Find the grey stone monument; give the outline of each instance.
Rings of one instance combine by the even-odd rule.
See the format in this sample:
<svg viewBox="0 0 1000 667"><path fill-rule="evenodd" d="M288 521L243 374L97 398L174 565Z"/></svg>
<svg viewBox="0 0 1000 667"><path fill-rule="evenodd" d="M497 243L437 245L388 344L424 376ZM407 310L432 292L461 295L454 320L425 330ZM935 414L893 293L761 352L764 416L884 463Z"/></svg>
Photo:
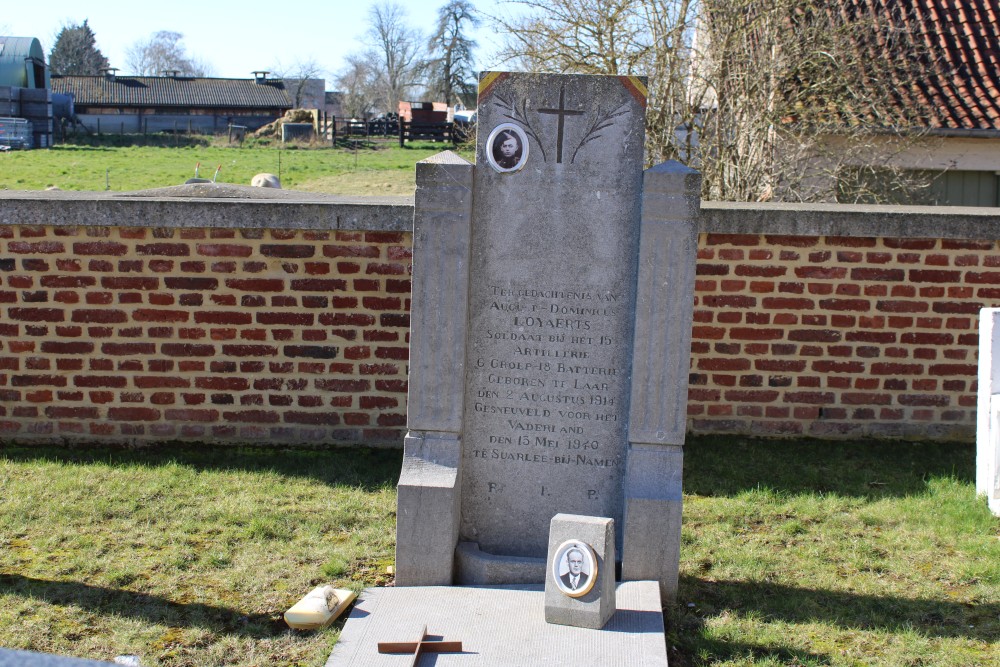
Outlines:
<svg viewBox="0 0 1000 667"><path fill-rule="evenodd" d="M545 588L545 622L594 629L602 629L616 612L615 552L613 519L556 514L550 526Z"/></svg>
<svg viewBox="0 0 1000 667"><path fill-rule="evenodd" d="M977 431L976 485L977 494L986 496L989 508L995 515L1000 515L1000 308L985 308L980 310L980 330L978 372Z"/></svg>
<svg viewBox="0 0 1000 667"><path fill-rule="evenodd" d="M448 152L418 164L415 203L408 418L398 502L396 582L398 586L544 583L550 519L561 513L613 519L623 580L658 580L662 595L671 600L676 592L680 534L681 483L700 182L699 174L673 162L643 171L645 80L636 77L485 73L480 77L476 166Z"/></svg>

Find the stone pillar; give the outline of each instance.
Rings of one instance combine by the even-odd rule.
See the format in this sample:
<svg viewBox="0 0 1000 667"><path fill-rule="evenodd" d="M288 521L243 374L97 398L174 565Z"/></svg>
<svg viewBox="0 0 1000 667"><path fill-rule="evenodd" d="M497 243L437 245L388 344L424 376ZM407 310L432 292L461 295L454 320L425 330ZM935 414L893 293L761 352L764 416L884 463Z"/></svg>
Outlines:
<svg viewBox="0 0 1000 667"><path fill-rule="evenodd" d="M644 172L629 427L629 447L624 486L625 496L622 573L623 580L659 580L664 602L676 599L681 529L683 445L685 436L687 396L700 197L701 174L673 161L652 167Z"/></svg>
<svg viewBox="0 0 1000 667"><path fill-rule="evenodd" d="M1000 516L1000 308L985 308L980 310L980 328L978 374L977 430L976 483L977 494L986 496L991 511Z"/></svg>
<svg viewBox="0 0 1000 667"><path fill-rule="evenodd" d="M455 548L458 540L461 480L460 472L467 329L470 242L472 211L473 165L448 150L417 163L413 242L413 271L407 421L403 465L398 486L397 517L396 578L397 586L448 585L452 584Z"/></svg>

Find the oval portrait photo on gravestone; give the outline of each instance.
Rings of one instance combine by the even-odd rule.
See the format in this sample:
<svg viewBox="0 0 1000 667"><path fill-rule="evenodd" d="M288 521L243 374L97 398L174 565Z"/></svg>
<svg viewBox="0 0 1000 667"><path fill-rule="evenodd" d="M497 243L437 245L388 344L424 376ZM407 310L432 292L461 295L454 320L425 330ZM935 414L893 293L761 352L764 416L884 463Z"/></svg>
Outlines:
<svg viewBox="0 0 1000 667"><path fill-rule="evenodd" d="M494 128L488 137L485 148L488 162L497 171L502 173L519 171L525 164L528 156L528 145L526 133L518 126L512 123L503 123Z"/></svg>
<svg viewBox="0 0 1000 667"><path fill-rule="evenodd" d="M555 553L551 564L553 577L559 590L567 596L577 598L588 594L594 586L598 576L598 565L596 556L591 546L580 540L568 540L560 544Z"/></svg>

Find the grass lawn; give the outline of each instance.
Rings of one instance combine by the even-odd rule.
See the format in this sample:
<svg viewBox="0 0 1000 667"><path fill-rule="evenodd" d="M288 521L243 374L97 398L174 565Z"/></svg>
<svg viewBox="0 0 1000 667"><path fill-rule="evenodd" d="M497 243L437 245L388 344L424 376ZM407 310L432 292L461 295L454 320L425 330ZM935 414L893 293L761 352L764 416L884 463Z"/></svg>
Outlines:
<svg viewBox="0 0 1000 667"><path fill-rule="evenodd" d="M401 456L399 451L166 447L142 451L102 448L58 450L0 444L0 646L107 659L127 653L140 655L144 665L323 665L339 633L336 627L316 633L296 633L284 627L280 614L319 581L354 588L389 583L386 567L393 559L395 491ZM952 444L791 442L696 438L687 445L680 595L668 610L667 640L673 667L707 665L1000 665L1000 523L974 495L974 447Z"/></svg>
<svg viewBox="0 0 1000 667"><path fill-rule="evenodd" d="M414 163L453 146L444 143L414 142L401 149L395 140L358 148L282 148L263 146L242 148L207 145L172 147L144 146L107 146L58 145L50 149L0 153L0 189L19 190L40 190L52 186L65 190L116 191L128 191L179 185L195 175L195 166L200 163L200 177L212 178L219 165L218 183L249 185L253 176L262 172L279 173L283 188L337 194L378 195L412 195L414 188ZM460 153L471 161L472 153L467 150Z"/></svg>

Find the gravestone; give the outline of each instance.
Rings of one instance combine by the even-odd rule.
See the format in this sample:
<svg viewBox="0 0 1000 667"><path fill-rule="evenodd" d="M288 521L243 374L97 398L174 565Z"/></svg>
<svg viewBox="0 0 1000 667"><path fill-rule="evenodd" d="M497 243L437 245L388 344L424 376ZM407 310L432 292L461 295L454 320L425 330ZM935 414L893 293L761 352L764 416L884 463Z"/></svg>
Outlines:
<svg viewBox="0 0 1000 667"><path fill-rule="evenodd" d="M476 166L448 152L418 164L415 203L408 415L397 515L397 586L544 583L550 519L559 513L612 518L623 580L658 580L665 598L675 596L679 553L682 452L684 438L700 179L697 173L673 162L642 171L646 82L638 77L488 73L480 75Z"/></svg>
<svg viewBox="0 0 1000 667"><path fill-rule="evenodd" d="M986 496L989 507L994 514L1000 515L1000 308L985 308L980 310L980 330L978 372L976 493Z"/></svg>

